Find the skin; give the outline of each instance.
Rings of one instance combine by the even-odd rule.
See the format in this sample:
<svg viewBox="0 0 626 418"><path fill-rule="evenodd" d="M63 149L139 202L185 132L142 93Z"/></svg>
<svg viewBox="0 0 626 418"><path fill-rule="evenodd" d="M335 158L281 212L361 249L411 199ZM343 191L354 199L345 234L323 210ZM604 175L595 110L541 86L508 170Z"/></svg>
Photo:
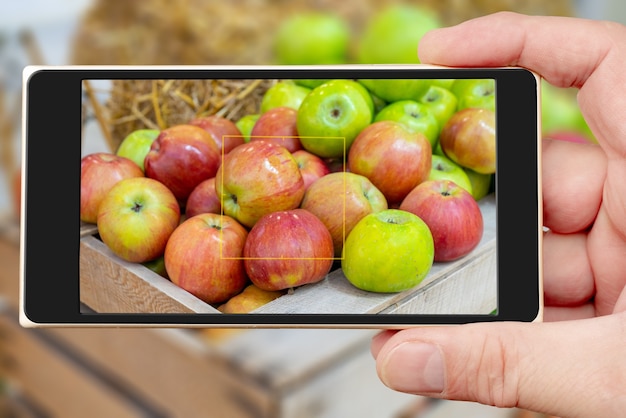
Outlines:
<svg viewBox="0 0 626 418"><path fill-rule="evenodd" d="M453 27L429 32L420 42L419 57L422 62L454 66L492 66L517 65L534 70L555 86L579 88L578 103L599 144L585 144L543 140L543 162L544 224L550 228L543 241L545 310L543 323L490 323L463 325L456 327L428 327L397 331L385 331L374 338L371 346L380 379L392 389L440 398L472 401L504 407L519 407L562 417L596 417L621 416L626 408L626 290L626 99L623 69L626 64L626 27L616 23L559 17L531 17L507 12L482 17Z"/></svg>

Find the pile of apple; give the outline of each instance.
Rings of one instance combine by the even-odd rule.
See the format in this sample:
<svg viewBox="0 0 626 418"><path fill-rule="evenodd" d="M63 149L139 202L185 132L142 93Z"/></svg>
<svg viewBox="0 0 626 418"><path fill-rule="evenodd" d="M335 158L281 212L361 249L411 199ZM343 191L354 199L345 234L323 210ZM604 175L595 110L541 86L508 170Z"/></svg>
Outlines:
<svg viewBox="0 0 626 418"><path fill-rule="evenodd" d="M217 115L205 116L160 131L141 128L124 139L116 153L93 153L81 158L81 221L97 224L100 239L120 258L154 268L171 281L211 305L222 307L243 293L253 293L264 303L300 286L322 281L339 263L347 279L358 288L374 292L398 292L418 285L429 272L434 262L455 260L466 255L478 245L483 233L483 218L476 202L488 193L495 170L495 141L494 88L492 80L335 80L281 80L274 84L263 97L257 114L247 115L234 122Z"/></svg>

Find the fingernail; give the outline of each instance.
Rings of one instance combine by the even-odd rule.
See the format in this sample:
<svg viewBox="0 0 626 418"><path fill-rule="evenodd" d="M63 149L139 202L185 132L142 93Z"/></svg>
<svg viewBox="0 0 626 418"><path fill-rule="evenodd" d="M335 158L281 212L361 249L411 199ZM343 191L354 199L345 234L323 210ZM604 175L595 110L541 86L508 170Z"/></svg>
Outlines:
<svg viewBox="0 0 626 418"><path fill-rule="evenodd" d="M438 393L444 390L444 365L442 355L438 347L431 344L416 342L404 342L393 349L389 354L382 368L381 379L386 385L395 390L414 393Z"/></svg>

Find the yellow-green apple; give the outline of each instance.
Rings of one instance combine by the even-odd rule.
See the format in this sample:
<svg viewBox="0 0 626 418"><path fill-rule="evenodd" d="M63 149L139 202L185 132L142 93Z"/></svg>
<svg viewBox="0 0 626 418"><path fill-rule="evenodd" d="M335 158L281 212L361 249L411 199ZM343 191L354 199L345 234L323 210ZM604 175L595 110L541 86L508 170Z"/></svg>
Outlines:
<svg viewBox="0 0 626 418"><path fill-rule="evenodd" d="M495 173L496 167L496 143L495 114L492 110L481 108L465 108L455 113L442 128L439 139L444 154L453 161L460 165L471 169L479 173L488 174Z"/></svg>
<svg viewBox="0 0 626 418"><path fill-rule="evenodd" d="M372 122L373 114L373 103L370 93L358 82L346 79L335 79L321 85L312 90L303 101L298 111L297 122L297 129L300 135L300 140L305 150L322 157L343 157L360 131Z"/></svg>
<svg viewBox="0 0 626 418"><path fill-rule="evenodd" d="M428 89L424 95L419 100L419 102L425 104L437 120L439 129L438 133L441 128L452 115L456 112L457 104L457 98L451 91L438 85L433 84Z"/></svg>
<svg viewBox="0 0 626 418"><path fill-rule="evenodd" d="M301 206L304 209L312 213L320 219L331 233L335 257L340 257L346 237L358 222L366 215L388 209L387 202L383 194L364 176L349 172L335 172L327 175L313 183L305 193Z"/></svg>
<svg viewBox="0 0 626 418"><path fill-rule="evenodd" d="M431 169L432 159L432 152L430 142L423 134L407 130L404 125L393 121L379 121L371 124L359 133L348 153L348 171L365 176L383 193L389 205L400 202L415 186L428 178Z"/></svg>
<svg viewBox="0 0 626 418"><path fill-rule="evenodd" d="M430 110L427 105L418 102L414 100L400 100L389 104L379 111L373 121L391 120L401 123L411 132L419 132L426 136L430 143L431 147L435 147L438 138L439 130L439 125L437 120Z"/></svg>
<svg viewBox="0 0 626 418"><path fill-rule="evenodd" d="M185 214L187 218L195 216L202 213L210 213L221 214L221 203L216 191L216 178L214 177L203 181L197 185L188 197L185 208Z"/></svg>
<svg viewBox="0 0 626 418"><path fill-rule="evenodd" d="M486 196L490 191L491 184L495 175L493 174L482 174L468 168L462 167L468 177L472 186L472 194L475 200L479 200Z"/></svg>
<svg viewBox="0 0 626 418"><path fill-rule="evenodd" d="M131 159L133 161L144 171L144 163L145 157L149 151L152 144L161 131L154 129L138 129L133 131L124 138L120 144L116 152L117 155Z"/></svg>
<svg viewBox="0 0 626 418"><path fill-rule="evenodd" d="M304 192L304 183L298 164L291 153L285 148L275 143L260 140L241 145L225 155L224 159L216 175L216 190L222 206L223 213L232 217L247 227L252 227L262 216L275 211L294 209L300 205Z"/></svg>
<svg viewBox="0 0 626 418"><path fill-rule="evenodd" d="M201 181L215 176L221 161L221 151L210 133L197 126L186 124L181 124L162 130L152 145L145 159L145 172L147 177L160 181L172 191L182 206L186 201L190 193Z"/></svg>
<svg viewBox="0 0 626 418"><path fill-rule="evenodd" d="M292 154L298 165L303 179L305 191L309 188L310 185L320 178L330 173L330 170L324 161L319 157L305 150L299 150L292 153Z"/></svg>
<svg viewBox="0 0 626 418"><path fill-rule="evenodd" d="M308 65L329 64L341 64L347 61L348 50L351 34L349 24L339 16L333 13L313 11L296 13L284 19L276 30L273 47L276 63L289 65L300 64Z"/></svg>
<svg viewBox="0 0 626 418"><path fill-rule="evenodd" d="M298 85L312 89L328 81L330 81L330 79L293 79L293 82Z"/></svg>
<svg viewBox="0 0 626 418"><path fill-rule="evenodd" d="M467 174L463 168L448 158L444 156L434 154L432 157L432 164L430 174L428 178L430 180L439 180L444 179L452 181L466 190L470 193L472 193L472 184Z"/></svg>
<svg viewBox="0 0 626 418"><path fill-rule="evenodd" d="M400 209L413 213L424 221L432 233L434 244L434 260L438 262L455 260L468 254L479 244L483 234L483 218L479 207L472 195L464 189L453 182L448 180L429 180L419 185L409 193L400 205Z"/></svg>
<svg viewBox="0 0 626 418"><path fill-rule="evenodd" d="M325 278L332 266L333 260L333 243L331 235L327 228L315 215L303 209L298 208L293 210L273 212L262 217L251 229L246 240L244 248L244 265L249 278L260 289L272 291L287 289L318 282Z"/></svg>
<svg viewBox="0 0 626 418"><path fill-rule="evenodd" d="M274 83L262 96L259 113L262 114L271 109L277 107L282 107L284 106L293 108L297 110L306 96L307 96L312 89L296 84L290 80L285 80Z"/></svg>
<svg viewBox="0 0 626 418"><path fill-rule="evenodd" d="M270 291L261 289L253 284L249 284L242 292L232 297L226 302L218 307L218 310L223 313L229 314L242 313L249 313L284 295L286 291Z"/></svg>
<svg viewBox="0 0 626 418"><path fill-rule="evenodd" d="M250 133L250 141L262 139L268 141L275 142L293 152L302 149L296 125L297 117L297 110L293 108L285 106L279 106L271 109L261 114Z"/></svg>
<svg viewBox="0 0 626 418"><path fill-rule="evenodd" d="M359 221L347 237L344 247L341 265L344 274L348 281L360 289L372 292L389 293L404 291L420 284L432 268L434 257L434 241L428 226L417 216L409 212L393 209L388 209L367 215Z"/></svg>
<svg viewBox="0 0 626 418"><path fill-rule="evenodd" d="M357 47L357 61L364 64L391 63L419 63L417 52L420 40L425 33L442 26L440 19L434 10L420 5L399 4L389 6L380 10L372 16L366 24Z"/></svg>
<svg viewBox="0 0 626 418"><path fill-rule="evenodd" d="M495 112L495 102L496 92L494 79L456 79L450 88L452 93L457 97L457 110L461 110L467 108L484 108Z"/></svg>
<svg viewBox="0 0 626 418"><path fill-rule="evenodd" d="M549 136L556 132L574 132L586 138L590 141L594 142L594 136L587 124L583 116L577 101L577 88L560 88L550 84L543 80L541 82L541 119L542 133L544 137Z"/></svg>
<svg viewBox="0 0 626 418"><path fill-rule="evenodd" d="M235 123L244 138L244 142L250 142L250 134L254 125L260 116L260 114L247 114L238 119L236 123Z"/></svg>
<svg viewBox="0 0 626 418"><path fill-rule="evenodd" d="M137 177L144 177L143 171L130 159L106 152L96 152L81 157L80 196L80 218L83 222L92 223L96 223L100 204L111 188L118 182L123 179Z"/></svg>
<svg viewBox="0 0 626 418"><path fill-rule="evenodd" d="M97 220L98 231L102 240L118 257L131 262L142 263L162 256L169 238L180 222L180 208L174 195L166 186L154 179L143 177L136 177L121 180L111 188L101 203L99 208Z"/></svg>
<svg viewBox="0 0 626 418"><path fill-rule="evenodd" d="M360 79L359 83L366 87L370 93L387 103L390 103L402 100L418 100L426 94L431 84L431 80L423 79Z"/></svg>
<svg viewBox="0 0 626 418"><path fill-rule="evenodd" d="M229 152L235 147L245 142L241 132L234 122L224 117L216 115L209 115L205 116L200 116L193 119L188 122L189 125L197 126L203 129L209 133L217 145L219 150L225 154Z"/></svg>
<svg viewBox="0 0 626 418"><path fill-rule="evenodd" d="M167 274L172 282L207 303L212 304L222 303L241 292L249 283L243 263L243 249L248 233L246 229L235 220L228 216L206 213L185 220L172 234L165 249L164 257Z"/></svg>

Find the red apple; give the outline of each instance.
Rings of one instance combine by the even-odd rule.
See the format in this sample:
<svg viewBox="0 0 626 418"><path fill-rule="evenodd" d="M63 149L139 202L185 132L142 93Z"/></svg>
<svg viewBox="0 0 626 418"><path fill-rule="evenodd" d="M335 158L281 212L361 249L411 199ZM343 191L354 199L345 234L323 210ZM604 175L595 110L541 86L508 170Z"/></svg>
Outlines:
<svg viewBox="0 0 626 418"><path fill-rule="evenodd" d="M162 131L153 143L150 150L145 159L145 176L158 180L167 186L174 194L182 206L194 188L202 181L215 176L221 161L221 153L212 136L205 130L197 126L185 124L173 126Z"/></svg>
<svg viewBox="0 0 626 418"><path fill-rule="evenodd" d="M314 182L318 179L330 173L330 170L323 160L317 156L305 150L299 150L292 153L293 156L297 163L304 182L305 191Z"/></svg>
<svg viewBox="0 0 626 418"><path fill-rule="evenodd" d="M165 249L164 257L167 274L172 282L209 304L216 304L221 303L238 294L244 289L249 282L246 276L242 257L244 244L248 233L244 227L228 216L207 213L195 216L184 221L172 234Z"/></svg>
<svg viewBox="0 0 626 418"><path fill-rule="evenodd" d="M408 194L401 204L399 208L417 215L427 224L433 236L435 252L434 261L451 261L466 255L477 246L483 236L483 218L479 207L472 195L463 188L448 180L429 180L420 184Z"/></svg>
<svg viewBox="0 0 626 418"><path fill-rule="evenodd" d="M276 142L292 152L302 149L296 125L297 115L297 110L293 108L284 106L269 109L260 115L250 133L250 137L251 141L262 139Z"/></svg>
<svg viewBox="0 0 626 418"><path fill-rule="evenodd" d="M210 134L221 152L227 153L237 146L244 143L244 137L239 129L234 122L224 117L216 115L211 115L209 116L200 116L189 121L188 124L200 127Z"/></svg>
<svg viewBox="0 0 626 418"><path fill-rule="evenodd" d="M123 179L113 186L103 200L100 206L97 219L98 231L102 240L116 255L125 260L132 262L141 263L158 258L163 254L169 238L180 222L180 209L176 199L172 192L161 183L153 179L142 177Z"/></svg>
<svg viewBox="0 0 626 418"><path fill-rule="evenodd" d="M333 239L334 255L340 258L345 239L356 224L365 216L372 213L387 209L387 202L383 194L366 177L350 172L339 172L329 174L313 183L305 193L302 203L301 208L309 211L319 218L330 232Z"/></svg>
<svg viewBox="0 0 626 418"><path fill-rule="evenodd" d="M453 114L442 128L439 139L444 154L453 161L462 166L483 174L491 174L496 172L496 148L495 111L483 108L465 108Z"/></svg>
<svg viewBox="0 0 626 418"><path fill-rule="evenodd" d="M432 159L432 149L429 141L422 133L408 131L401 123L393 121L381 121L373 123L361 131L350 148L348 156L348 170L353 173L360 174L368 178L385 196L390 205L402 201L407 194L417 185L428 178L431 169Z"/></svg>
<svg viewBox="0 0 626 418"><path fill-rule="evenodd" d="M247 227L251 227L264 215L277 211L295 209L300 205L304 192L304 182L297 163L291 153L285 148L273 142L261 141L252 141L233 149L230 153L226 154L216 176L216 190L222 204L223 213L234 218Z"/></svg>
<svg viewBox="0 0 626 418"><path fill-rule="evenodd" d="M80 218L83 222L96 223L98 214L98 209L102 201L111 188L118 182L123 179L135 177L144 177L143 171L131 160L111 153L101 152L85 155L81 160L80 197Z"/></svg>
<svg viewBox="0 0 626 418"><path fill-rule="evenodd" d="M215 177L203 181L194 188L187 200L185 210L186 217L189 218L202 213L210 213L221 214L221 203L216 191L215 185L216 181Z"/></svg>
<svg viewBox="0 0 626 418"><path fill-rule="evenodd" d="M329 231L315 215L303 209L295 209L286 211L279 211L263 216L250 231L244 247L244 264L249 278L260 289L273 291L291 288L320 281L329 273L333 260L333 242Z"/></svg>

